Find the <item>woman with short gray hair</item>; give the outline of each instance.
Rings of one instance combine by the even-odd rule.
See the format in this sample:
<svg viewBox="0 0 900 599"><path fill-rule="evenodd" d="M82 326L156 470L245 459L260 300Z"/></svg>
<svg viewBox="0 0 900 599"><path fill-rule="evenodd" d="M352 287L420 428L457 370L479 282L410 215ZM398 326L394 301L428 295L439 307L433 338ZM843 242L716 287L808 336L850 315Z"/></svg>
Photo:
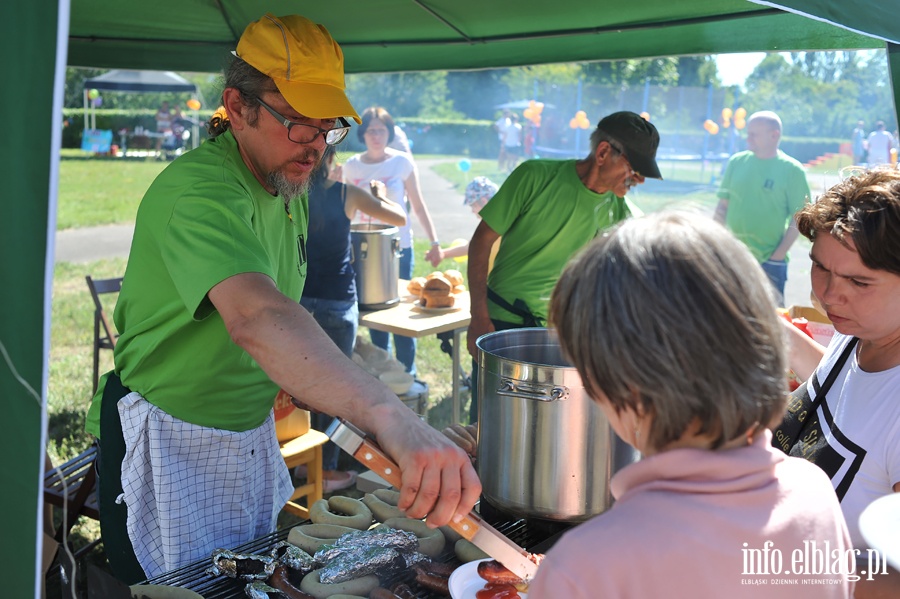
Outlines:
<svg viewBox="0 0 900 599"><path fill-rule="evenodd" d="M612 479L613 508L566 533L544 559L529 590L529 598L648 597L850 597L853 585L847 568L815 576L816 586L775 586L774 578L804 582L791 557L812 543L838 553L834 564L848 564L849 536L836 498L824 473L803 460L791 458L771 447L770 425L783 414L786 392L784 337L766 276L747 249L723 227L704 216L669 212L628 220L592 243L566 267L551 297L550 320L558 329L561 347L579 372L587 392L605 414L616 434L643 453L643 459L619 471ZM777 571L763 558L775 550L786 559Z"/></svg>

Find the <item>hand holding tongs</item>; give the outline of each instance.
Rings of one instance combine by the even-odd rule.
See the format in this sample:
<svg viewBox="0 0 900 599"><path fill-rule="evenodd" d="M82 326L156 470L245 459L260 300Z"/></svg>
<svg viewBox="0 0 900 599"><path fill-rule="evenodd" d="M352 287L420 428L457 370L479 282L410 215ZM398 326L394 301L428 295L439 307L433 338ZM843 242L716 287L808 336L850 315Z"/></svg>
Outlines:
<svg viewBox="0 0 900 599"><path fill-rule="evenodd" d="M475 512L471 512L459 522L450 522L449 526L457 532L525 581L532 580L537 570L537 565L529 559L529 554L523 549L484 521ZM325 432L333 442L398 489L401 487L401 472L397 466L374 441L366 437L364 433L351 424L341 419L336 419Z"/></svg>

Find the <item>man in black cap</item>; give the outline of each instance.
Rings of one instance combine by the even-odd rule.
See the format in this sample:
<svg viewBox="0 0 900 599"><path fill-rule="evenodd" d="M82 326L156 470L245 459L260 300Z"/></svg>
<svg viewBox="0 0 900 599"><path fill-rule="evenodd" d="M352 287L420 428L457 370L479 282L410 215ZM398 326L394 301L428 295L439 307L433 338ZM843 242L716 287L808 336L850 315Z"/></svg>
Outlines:
<svg viewBox="0 0 900 599"><path fill-rule="evenodd" d="M467 336L469 352L476 357L475 342L479 336L497 330L546 325L548 300L562 268L575 253L604 229L640 211L624 198L628 190L648 178L662 178L655 159L660 137L655 127L636 113L624 111L605 116L592 134L590 154L581 160L532 160L522 163L509 177L479 215L482 219L471 240L468 257L468 278L471 296L471 320ZM500 246L489 276L488 265L492 244L502 235Z"/></svg>

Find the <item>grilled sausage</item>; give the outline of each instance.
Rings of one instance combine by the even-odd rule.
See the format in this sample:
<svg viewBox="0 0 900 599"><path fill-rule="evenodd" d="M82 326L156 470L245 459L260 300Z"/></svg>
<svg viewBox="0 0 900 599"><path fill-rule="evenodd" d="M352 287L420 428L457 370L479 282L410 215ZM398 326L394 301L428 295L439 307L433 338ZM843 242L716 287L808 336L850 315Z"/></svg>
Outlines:
<svg viewBox="0 0 900 599"><path fill-rule="evenodd" d="M372 511L362 502L353 498L342 496L333 496L327 500L321 499L314 502L309 511L310 520L317 524L330 524L362 530L368 529L372 522Z"/></svg>
<svg viewBox="0 0 900 599"><path fill-rule="evenodd" d="M417 599L415 594L407 584L403 583L399 583L393 586L392 589L393 593L400 599Z"/></svg>
<svg viewBox="0 0 900 599"><path fill-rule="evenodd" d="M444 577L448 577L456 570L457 566L447 563L430 560L422 562L419 564L427 573Z"/></svg>
<svg viewBox="0 0 900 599"><path fill-rule="evenodd" d="M449 595L449 578L444 576L430 574L423 568L417 565L414 569L416 573L416 581L422 586L431 591L445 595Z"/></svg>
<svg viewBox="0 0 900 599"><path fill-rule="evenodd" d="M490 583L501 584L515 584L523 582L521 578L512 572L495 560L489 560L478 563L477 572L479 576Z"/></svg>
<svg viewBox="0 0 900 599"><path fill-rule="evenodd" d="M362 502L369 508L376 520L383 522L389 519L396 518L401 518L405 517L405 513L400 510L395 506L381 499L377 496L368 492L362 499Z"/></svg>
<svg viewBox="0 0 900 599"><path fill-rule="evenodd" d="M282 593L289 599L315 599L313 596L306 593L292 585L288 578L287 568L283 566L279 566L268 580L268 584Z"/></svg>

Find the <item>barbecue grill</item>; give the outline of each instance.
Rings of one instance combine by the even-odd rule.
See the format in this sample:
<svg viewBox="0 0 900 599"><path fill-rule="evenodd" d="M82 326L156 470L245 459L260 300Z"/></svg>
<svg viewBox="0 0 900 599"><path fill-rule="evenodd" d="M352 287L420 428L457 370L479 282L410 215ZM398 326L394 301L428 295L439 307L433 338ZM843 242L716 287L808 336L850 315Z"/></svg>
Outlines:
<svg viewBox="0 0 900 599"><path fill-rule="evenodd" d="M216 577L210 576L204 572L212 564L211 557L147 580L144 584L168 585L190 589L200 594L206 599L245 599L244 588L247 583L222 576ZM530 551L546 552L546 543L553 534L544 527L522 519L491 522L494 527L513 541ZM276 543L287 539L290 529L287 528L231 549L237 553L250 554L268 554ZM412 590L418 599L442 599L446 597L424 588L415 581L415 572L410 569L382 580L382 586L389 588L398 582L405 582ZM433 561L461 565L453 551L453 545L448 543L446 550Z"/></svg>

